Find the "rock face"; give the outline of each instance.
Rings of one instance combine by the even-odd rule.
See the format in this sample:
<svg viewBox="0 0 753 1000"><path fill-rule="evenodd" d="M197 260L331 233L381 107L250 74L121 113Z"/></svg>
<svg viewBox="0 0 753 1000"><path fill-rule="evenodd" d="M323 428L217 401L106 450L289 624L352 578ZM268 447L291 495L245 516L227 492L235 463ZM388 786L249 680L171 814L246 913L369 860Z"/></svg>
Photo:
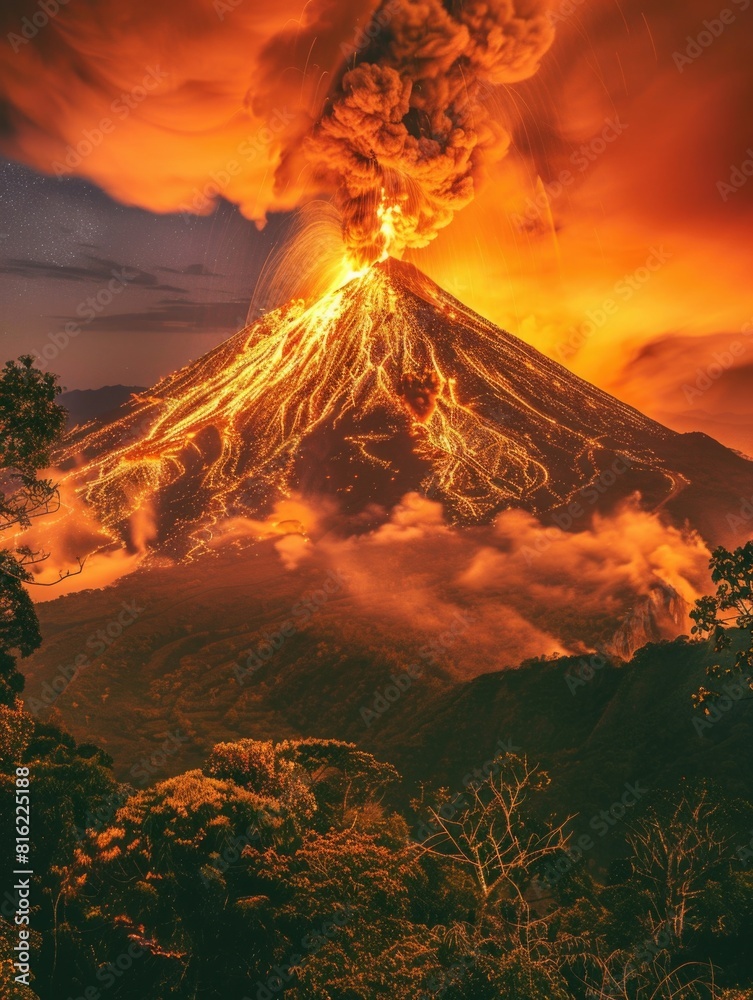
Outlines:
<svg viewBox="0 0 753 1000"><path fill-rule="evenodd" d="M737 513L741 498L753 496L753 464L701 434L676 434L582 380L520 340L473 313L412 266L389 259L311 305L295 302L269 315L121 407L114 421L75 429L58 458L71 488L90 505L112 538L130 539L140 510L149 509L155 547L177 553L206 543L220 521L233 516L264 517L280 499L292 495L334 498L342 516L389 508L408 492L419 491L441 501L454 522L478 525L508 507L524 507L547 521L585 499L589 515L637 492L648 509L661 509L676 523L690 522L709 542L730 544L737 540L728 515ZM584 515L577 515L575 529L586 526Z"/></svg>
<svg viewBox="0 0 753 1000"><path fill-rule="evenodd" d="M658 583L651 587L649 593L637 602L628 613L612 639L606 647L605 652L626 661L630 659L635 651L650 642L655 642L665 639L674 639L681 632L688 620L689 605L675 589L665 583Z"/></svg>

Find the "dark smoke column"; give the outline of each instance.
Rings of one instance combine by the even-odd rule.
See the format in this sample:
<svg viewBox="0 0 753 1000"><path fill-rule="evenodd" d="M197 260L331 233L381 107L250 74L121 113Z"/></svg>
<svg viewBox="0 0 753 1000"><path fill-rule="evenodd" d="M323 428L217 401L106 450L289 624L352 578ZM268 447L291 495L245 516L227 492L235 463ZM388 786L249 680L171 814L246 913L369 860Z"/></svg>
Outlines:
<svg viewBox="0 0 753 1000"><path fill-rule="evenodd" d="M426 245L474 195L474 184L485 162L503 157L509 146L509 134L491 118L481 98L491 86L517 82L534 75L554 36L544 0L494 0L462 3L436 0L386 0L374 15L374 23L382 26L370 47L353 57L307 143L307 156L312 164L315 183L334 191L343 216L344 238L353 258L364 265L380 258L389 246L391 253Z"/></svg>

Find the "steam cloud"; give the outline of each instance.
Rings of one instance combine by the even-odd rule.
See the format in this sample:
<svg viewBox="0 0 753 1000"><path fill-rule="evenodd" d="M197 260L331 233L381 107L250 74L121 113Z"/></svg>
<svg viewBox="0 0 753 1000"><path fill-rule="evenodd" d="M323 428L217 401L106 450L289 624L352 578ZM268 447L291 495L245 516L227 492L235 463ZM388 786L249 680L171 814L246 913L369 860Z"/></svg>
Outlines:
<svg viewBox="0 0 753 1000"><path fill-rule="evenodd" d="M463 677L516 665L526 657L556 654L578 654L597 648L617 652L616 635L625 630L640 645L652 638L673 638L691 628L685 612L699 596L710 591L709 551L697 534L672 527L628 500L609 516L597 516L590 528L574 534L543 526L533 515L517 509L501 513L490 526L468 529L453 527L444 520L441 505L409 493L377 530L342 538L329 533L315 538L332 511L298 503L294 513L315 539L313 544L299 534L286 534L275 543L283 567L288 571L310 561L346 575L349 594L375 635L392 645L431 642L459 618L471 623L443 657L442 665ZM659 593L677 595L675 618L669 613L658 616L656 635L642 632L642 613ZM259 538L259 525L237 520L226 526L228 542L245 533Z"/></svg>
<svg viewBox="0 0 753 1000"><path fill-rule="evenodd" d="M447 524L440 504L409 493L378 528L343 536L329 530L337 509L323 498L318 504L293 498L281 501L267 521L236 517L218 525L212 545L220 550L242 539L274 541L282 576L290 576L290 603L301 589L297 569L305 563L344 574L361 623L375 640L406 647L431 642L457 620L469 621L459 640L443 653L442 666L462 676L513 666L525 658L540 655L584 653L595 648L619 651L614 639L621 631L639 645L651 638L673 638L691 627L684 614L697 598L712 588L708 569L709 551L697 534L667 525L629 500L607 516L597 516L589 527L575 534L542 525L533 515L517 509L501 513L490 526L457 528ZM107 586L145 564L167 566L171 561L149 552L150 516L146 511L140 524L133 526L142 544L137 552L107 544L89 513L75 498L66 496L81 516L44 526L44 536L33 540L54 551L53 565L45 564L45 580L74 565L76 556L97 549L80 574L53 588L42 588L33 595L40 601L71 592ZM642 632L644 614L655 596L676 595L674 607L656 605L655 634Z"/></svg>

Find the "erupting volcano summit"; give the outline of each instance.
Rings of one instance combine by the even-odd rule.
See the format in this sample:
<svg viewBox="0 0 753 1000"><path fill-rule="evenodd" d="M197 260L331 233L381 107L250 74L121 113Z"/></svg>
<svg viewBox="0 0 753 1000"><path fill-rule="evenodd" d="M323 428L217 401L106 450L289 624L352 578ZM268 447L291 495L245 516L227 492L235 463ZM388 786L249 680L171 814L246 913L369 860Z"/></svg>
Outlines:
<svg viewBox="0 0 753 1000"><path fill-rule="evenodd" d="M386 511L406 493L417 490L443 503L450 519L467 525L487 521L500 511L517 505L548 519L569 506L590 487L608 505L635 491L649 509L663 508L676 523L687 520L712 542L730 540L725 515L731 495L753 495L753 464L701 434L680 435L644 417L466 308L413 266L390 259L372 267L313 304L293 302L264 317L200 359L129 402L112 423L86 425L70 436L60 457L68 484L92 507L111 538L130 540L133 516L142 508L153 511L156 547L182 553L208 542L224 520L233 516L265 517L279 500L292 495L335 498L344 515L368 509ZM623 473L615 484L615 464Z"/></svg>

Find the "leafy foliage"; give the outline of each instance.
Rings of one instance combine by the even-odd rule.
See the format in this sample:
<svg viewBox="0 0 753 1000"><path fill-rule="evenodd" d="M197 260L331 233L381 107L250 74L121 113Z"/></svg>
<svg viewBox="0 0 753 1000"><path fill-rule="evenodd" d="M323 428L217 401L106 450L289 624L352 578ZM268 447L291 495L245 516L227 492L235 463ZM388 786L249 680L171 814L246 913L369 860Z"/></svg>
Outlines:
<svg viewBox="0 0 753 1000"><path fill-rule="evenodd" d="M393 770L352 745L330 740L242 741L216 745L202 770L192 770L140 791L116 788L106 756L15 709L0 711L0 743L3 753L2 802L9 795L13 758L28 763L34 776L35 820L42 825L34 847L45 874L34 922L43 939L34 988L40 998L83 995L92 984L109 983L118 960L133 955L111 995L121 1000L150 996L191 1000L232 996L266 1000L283 992L293 1000L368 1000L387 995L403 1000L588 1000L592 998L712 1000L710 963L728 962L729 975L713 974L725 986L751 982L743 944L753 912L753 883L737 847L753 823L753 806L724 801L707 785L657 797L642 817L622 832L625 863L616 877L582 868L542 893L539 872L570 849L566 822L544 818L540 801L549 779L538 767L511 753L498 754L487 777L470 784L461 810L429 809L433 835L417 844L405 820L386 806L385 789L398 779ZM101 821L90 822L100 804L115 801Z"/></svg>
<svg viewBox="0 0 753 1000"><path fill-rule="evenodd" d="M50 449L62 432L65 424L65 410L54 401L60 390L57 377L34 368L32 356L23 356L17 361L8 361L0 374L0 467L13 470L20 477L30 477L33 473L49 464ZM3 517L13 516L26 524L36 509L25 504L13 515L13 506L4 498ZM35 483L28 483L29 488L33 488Z"/></svg>
<svg viewBox="0 0 753 1000"><path fill-rule="evenodd" d="M37 471L49 465L51 448L62 433L65 423L65 410L54 401L60 390L56 376L34 369L31 356L22 356L18 362L8 361L0 372L0 535L28 528L34 519L54 510L58 503L57 489L50 480L37 478ZM14 653L29 656L41 643L38 621L30 598L23 585L34 580L28 567L45 559L45 554L18 545L14 551L0 550L0 704L12 705L23 687L23 678L16 670Z"/></svg>
<svg viewBox="0 0 753 1000"><path fill-rule="evenodd" d="M732 552L720 546L713 552L711 561L712 579L717 585L716 594L697 600L695 609L689 614L695 623L692 634L710 635L716 653L729 649L732 644L732 630L736 628L743 632L745 639L743 647L736 652L732 666L725 666L715 663L708 668L708 676L718 682L740 681L748 690L753 689L753 540ZM722 691L701 686L693 697L693 704L708 713L710 704L722 697Z"/></svg>

